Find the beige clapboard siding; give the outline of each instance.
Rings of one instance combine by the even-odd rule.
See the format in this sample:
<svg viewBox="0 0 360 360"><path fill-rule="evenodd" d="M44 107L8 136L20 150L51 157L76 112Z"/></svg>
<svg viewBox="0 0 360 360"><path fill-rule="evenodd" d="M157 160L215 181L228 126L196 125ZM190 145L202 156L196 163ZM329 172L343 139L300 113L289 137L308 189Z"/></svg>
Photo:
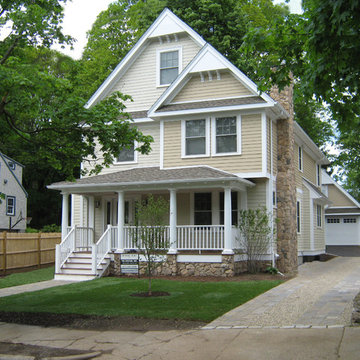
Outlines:
<svg viewBox="0 0 360 360"><path fill-rule="evenodd" d="M247 115L242 116L241 124L242 132L241 136L242 146L242 150L241 155L225 156L214 156L195 158L181 158L181 121L170 121L164 123L164 167L170 167L194 165L207 165L231 172L260 172L262 168L261 126L261 114Z"/></svg>
<svg viewBox="0 0 360 360"><path fill-rule="evenodd" d="M149 123L136 124L137 128L145 135L149 135L153 137L154 141L151 145L151 152L147 155L143 155L138 152L137 155L137 163L130 163L126 164L116 163L112 164L110 167L102 169L101 174L105 174L127 169L139 166L143 167L150 166L160 166L160 126L159 122L153 122ZM86 161L82 166L87 170L91 170L95 166L95 162L88 163ZM97 146L96 155L98 161L102 161L102 154L99 146Z"/></svg>
<svg viewBox="0 0 360 360"><path fill-rule="evenodd" d="M330 200L333 203L332 206L355 206L355 204L347 197L334 185L330 184L329 186L328 184L328 196Z"/></svg>
<svg viewBox="0 0 360 360"><path fill-rule="evenodd" d="M316 184L316 161L310 157L310 156L303 148L303 158L304 176L305 178L314 184Z"/></svg>
<svg viewBox="0 0 360 360"><path fill-rule="evenodd" d="M314 204L314 250L324 250L325 248L325 243L324 220L325 222L324 215L324 209L322 205L322 222L321 220L322 226L320 227L317 226L317 217L316 204Z"/></svg>
<svg viewBox="0 0 360 360"><path fill-rule="evenodd" d="M277 149L278 144L277 135L278 137L277 128L277 124L278 123L274 122L272 124L272 142L273 154L272 158L273 164L273 174L276 175L277 173L277 165L278 147Z"/></svg>
<svg viewBox="0 0 360 360"><path fill-rule="evenodd" d="M177 196L177 224L180 225L186 225L190 224L190 193L178 193Z"/></svg>
<svg viewBox="0 0 360 360"><path fill-rule="evenodd" d="M267 159L267 172L270 173L271 173L271 161L272 163L271 154L271 136L272 138L271 129L271 121L268 117L266 120L266 139L267 145L266 143Z"/></svg>
<svg viewBox="0 0 360 360"><path fill-rule="evenodd" d="M237 97L245 95L249 95L253 94L228 71L220 73L220 80L218 80L215 72L212 73L213 78L210 82L208 75L204 73L204 81L202 82L199 74L194 74L184 87L172 101L172 103L211 99L233 97Z"/></svg>
<svg viewBox="0 0 360 360"><path fill-rule="evenodd" d="M297 200L300 200L301 206L301 231L298 235L298 251L304 251L311 250L310 237L310 194L308 189L304 185L302 188L303 191L302 196L298 196Z"/></svg>
<svg viewBox="0 0 360 360"><path fill-rule="evenodd" d="M251 209L255 209L257 208L266 206L266 190L267 180L265 179L255 179L257 180L252 180L256 185L255 187L249 188L248 187L247 194L247 200L248 208Z"/></svg>
<svg viewBox="0 0 360 360"><path fill-rule="evenodd" d="M187 35L182 35L177 42L173 41L169 43L166 42L162 44L155 40L153 40L134 62L123 76L113 88L110 92L119 91L125 94L132 96L134 102L126 101L127 111L133 111L148 110L161 95L167 87L157 87L157 78L156 64L157 50L164 50L182 46L182 68L184 69L189 62L193 59L200 49L200 47Z"/></svg>

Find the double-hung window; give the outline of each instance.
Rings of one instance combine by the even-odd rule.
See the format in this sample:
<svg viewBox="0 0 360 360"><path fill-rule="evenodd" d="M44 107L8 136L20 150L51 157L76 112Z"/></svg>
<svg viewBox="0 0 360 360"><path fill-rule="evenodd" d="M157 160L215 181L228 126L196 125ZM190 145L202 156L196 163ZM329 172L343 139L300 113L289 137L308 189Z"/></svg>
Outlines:
<svg viewBox="0 0 360 360"><path fill-rule="evenodd" d="M180 71L180 50L173 50L169 51L165 51L159 52L159 85L161 86L165 85L169 85L178 75Z"/></svg>
<svg viewBox="0 0 360 360"><path fill-rule="evenodd" d="M194 196L194 224L197 225L211 225L212 223L212 200L211 193L195 193Z"/></svg>
<svg viewBox="0 0 360 360"><path fill-rule="evenodd" d="M125 147L120 151L118 157L117 155L116 161L117 163L132 162L136 162L135 146L134 142L130 147Z"/></svg>
<svg viewBox="0 0 360 360"><path fill-rule="evenodd" d="M200 155L206 155L207 151L207 128L205 119L201 119L197 120L188 120L184 122L185 126L185 156Z"/></svg>
<svg viewBox="0 0 360 360"><path fill-rule="evenodd" d="M317 213L316 211L317 217L317 227L321 227L322 225L322 210L321 205L317 205L316 207Z"/></svg>
<svg viewBox="0 0 360 360"><path fill-rule="evenodd" d="M6 201L6 215L11 216L15 216L16 204L16 198L12 196L7 196Z"/></svg>
<svg viewBox="0 0 360 360"><path fill-rule="evenodd" d="M301 233L301 205L300 201L297 201L296 204L296 218L297 232L298 234Z"/></svg>
<svg viewBox="0 0 360 360"><path fill-rule="evenodd" d="M238 138L237 119L236 115L231 117L227 117L215 118L215 154L238 153Z"/></svg>
<svg viewBox="0 0 360 360"><path fill-rule="evenodd" d="M303 153L302 148L300 145L298 148L298 169L301 171L303 171Z"/></svg>

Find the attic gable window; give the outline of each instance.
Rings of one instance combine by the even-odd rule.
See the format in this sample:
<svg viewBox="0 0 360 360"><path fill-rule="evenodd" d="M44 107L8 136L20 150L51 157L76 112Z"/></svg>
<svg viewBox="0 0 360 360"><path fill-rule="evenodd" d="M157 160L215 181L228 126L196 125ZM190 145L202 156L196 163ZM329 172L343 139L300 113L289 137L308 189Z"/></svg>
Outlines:
<svg viewBox="0 0 360 360"><path fill-rule="evenodd" d="M179 74L181 70L181 47L176 49L170 49L158 51L158 86L165 86L171 84Z"/></svg>

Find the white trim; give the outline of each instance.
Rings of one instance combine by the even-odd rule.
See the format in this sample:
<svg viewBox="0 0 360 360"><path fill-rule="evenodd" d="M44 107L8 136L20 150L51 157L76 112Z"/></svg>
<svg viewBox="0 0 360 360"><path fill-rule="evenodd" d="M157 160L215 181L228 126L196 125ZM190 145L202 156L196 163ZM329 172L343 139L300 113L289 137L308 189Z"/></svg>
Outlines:
<svg viewBox="0 0 360 360"><path fill-rule="evenodd" d="M202 48L206 43L199 34L198 34L190 27L173 14L169 9L165 8L154 22L142 36L131 50L130 50L119 64L92 96L84 107L89 108L90 107L107 96L113 85L126 71L129 66L146 47L145 42L152 36L157 36L156 31L163 21L170 20L180 29L188 34L192 39L196 43Z"/></svg>
<svg viewBox="0 0 360 360"><path fill-rule="evenodd" d="M197 65L202 62L208 66L212 63L214 68L211 70L223 69L229 69L233 74L250 92L263 98L266 103L264 107L273 107L276 105L279 110L290 116L287 112L269 96L265 93L260 93L257 88L256 84L252 81L221 54L217 50L207 43L193 59L179 76L164 92L149 110L149 116L152 117L158 109L161 106L168 103L170 97L173 96L174 91L178 90L179 91L184 82L185 78L192 72L198 72L202 71ZM213 61L206 61L202 59L208 57ZM210 70L209 68L205 69L203 71ZM254 105L250 106L254 108ZM169 114L165 113L160 113L163 114Z"/></svg>
<svg viewBox="0 0 360 360"><path fill-rule="evenodd" d="M131 120L134 122L132 123L143 123L154 122L154 120L150 118L146 117L147 118L139 118Z"/></svg>
<svg viewBox="0 0 360 360"><path fill-rule="evenodd" d="M261 123L262 131L261 129L262 135L261 133L262 149L262 170L263 172L267 172L267 129L266 114L267 113L263 112L261 114Z"/></svg>
<svg viewBox="0 0 360 360"><path fill-rule="evenodd" d="M222 261L222 256L220 255L178 255L177 258L177 262L180 263L188 263L186 262L193 263L221 263Z"/></svg>
<svg viewBox="0 0 360 360"><path fill-rule="evenodd" d="M158 49L156 51L156 87L159 88L163 87L167 87L172 83L162 84L160 82L160 73L161 75L160 68L160 57L162 53L170 52L174 52L177 51L178 53L178 73L176 77L182 72L182 46L173 46L173 47Z"/></svg>
<svg viewBox="0 0 360 360"><path fill-rule="evenodd" d="M160 120L160 169L163 169L164 161L164 120Z"/></svg>
<svg viewBox="0 0 360 360"><path fill-rule="evenodd" d="M198 158L209 157L210 155L210 119L209 117L206 117L202 118L197 118L183 119L181 122L181 158ZM205 153L203 154L190 155L186 155L186 122L189 121L193 121L196 120L205 120Z"/></svg>
<svg viewBox="0 0 360 360"><path fill-rule="evenodd" d="M296 188L297 193L302 194L303 194L303 190L300 188Z"/></svg>
<svg viewBox="0 0 360 360"><path fill-rule="evenodd" d="M234 174L241 178L270 178L271 176L272 175L266 172L251 172L245 173L247 172L243 172L241 173L236 173Z"/></svg>
<svg viewBox="0 0 360 360"><path fill-rule="evenodd" d="M211 156L213 157L224 156L228 156L241 155L241 140L242 136L241 129L242 129L241 124L241 115L228 115L224 114L224 116L218 117L212 117L211 120ZM237 151L235 152L221 153L217 153L216 150L216 122L217 118L221 119L227 117L235 117L236 119L236 129Z"/></svg>

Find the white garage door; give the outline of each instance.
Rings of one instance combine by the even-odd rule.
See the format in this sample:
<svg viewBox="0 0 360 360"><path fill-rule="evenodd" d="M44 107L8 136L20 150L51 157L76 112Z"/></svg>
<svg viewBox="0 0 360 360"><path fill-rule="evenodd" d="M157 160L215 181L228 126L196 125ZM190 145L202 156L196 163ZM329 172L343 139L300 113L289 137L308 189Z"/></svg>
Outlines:
<svg viewBox="0 0 360 360"><path fill-rule="evenodd" d="M327 216L326 219L325 229L326 245L360 245L360 216Z"/></svg>

